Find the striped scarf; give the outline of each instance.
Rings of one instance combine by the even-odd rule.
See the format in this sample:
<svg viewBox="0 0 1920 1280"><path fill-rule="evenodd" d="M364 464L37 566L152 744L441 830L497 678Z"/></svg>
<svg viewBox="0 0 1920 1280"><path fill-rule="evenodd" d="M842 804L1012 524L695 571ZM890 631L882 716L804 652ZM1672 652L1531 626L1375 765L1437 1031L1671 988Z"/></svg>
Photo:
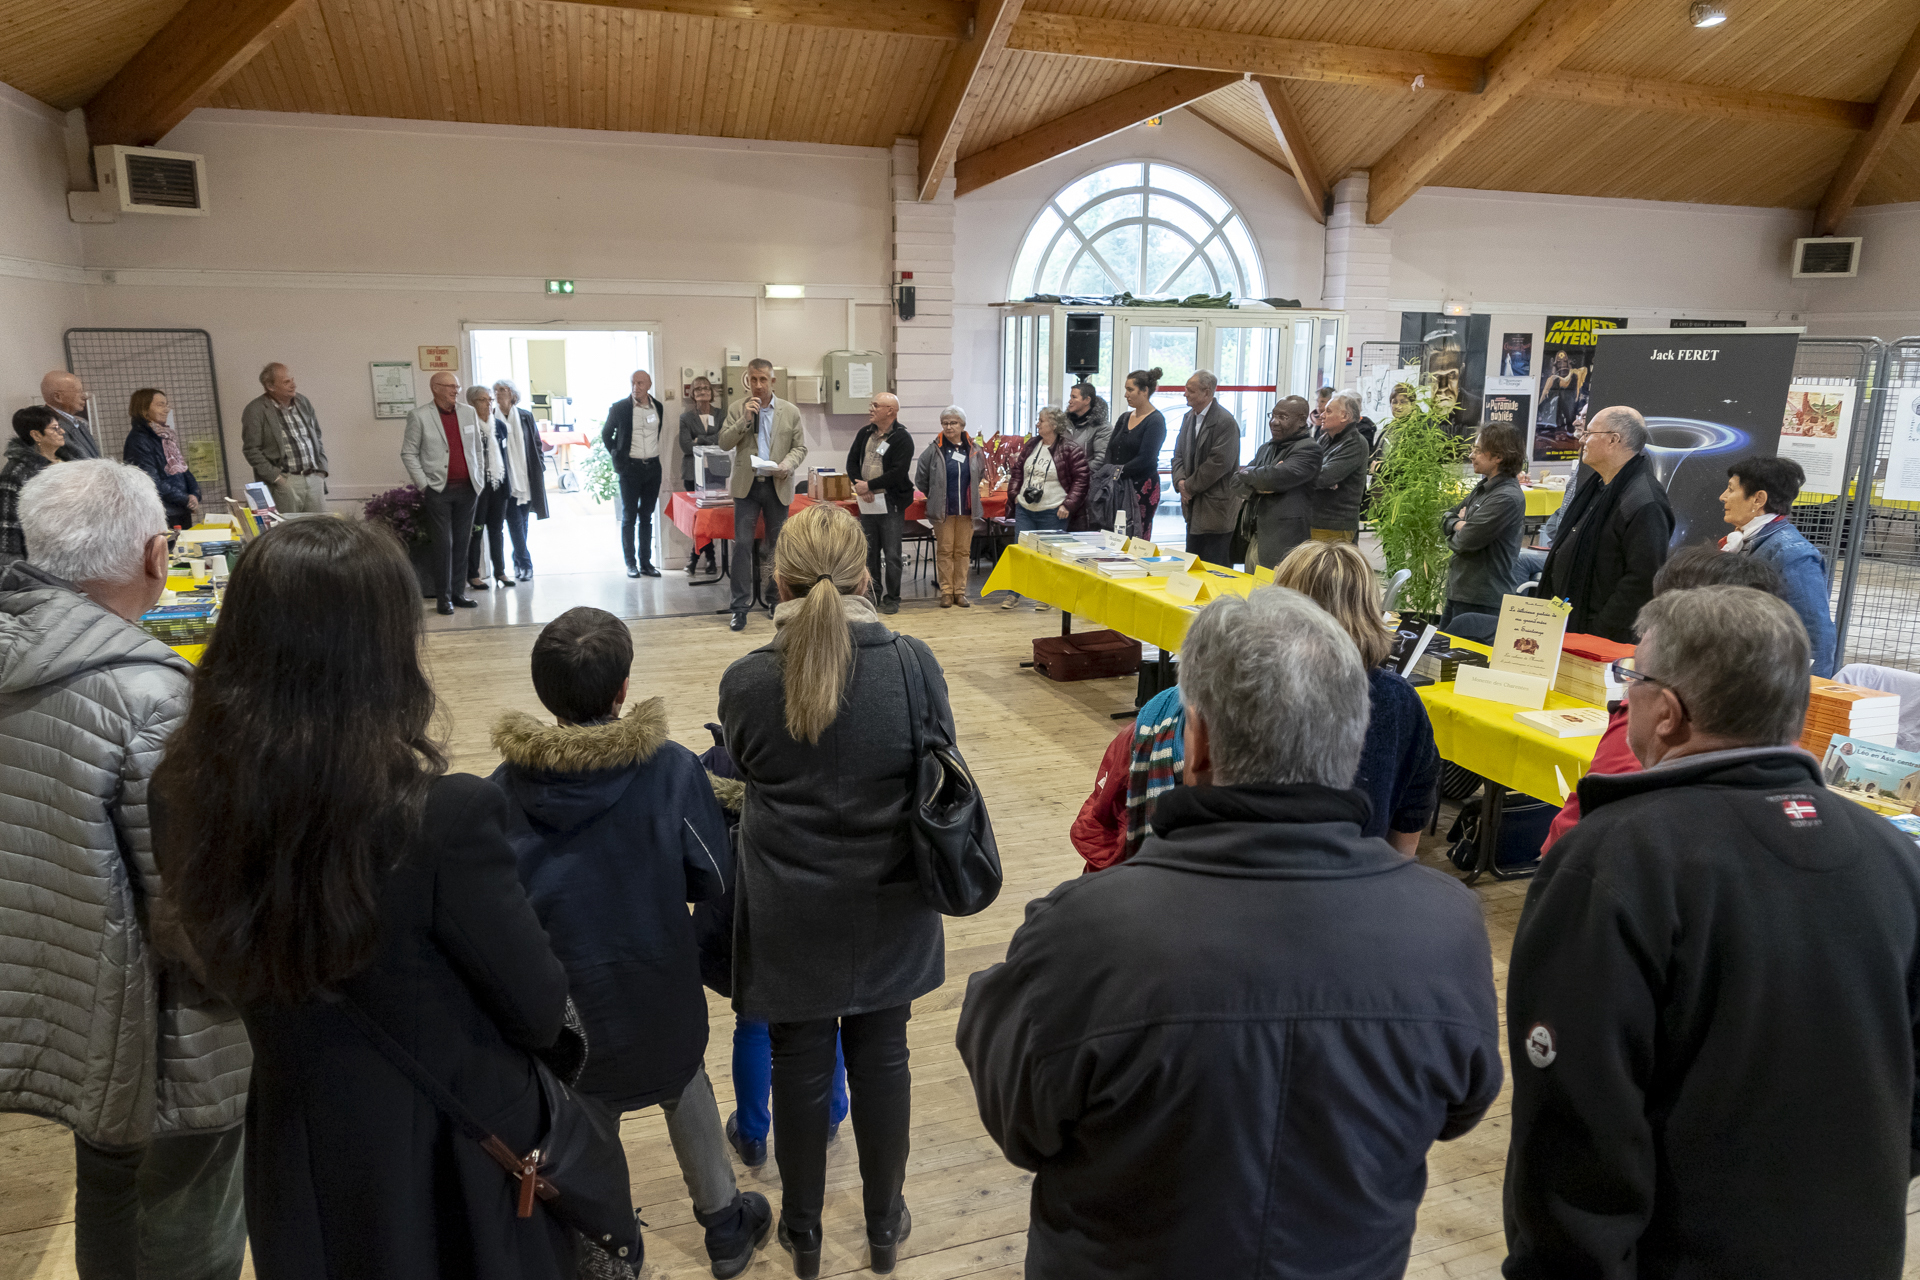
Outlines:
<svg viewBox="0 0 1920 1280"><path fill-rule="evenodd" d="M165 472L169 475L176 475L184 473L188 470L188 465L178 442L176 430L169 424L165 425L149 423L150 427L161 442L165 459Z"/></svg>
<svg viewBox="0 0 1920 1280"><path fill-rule="evenodd" d="M1154 801L1180 784L1184 762L1184 710L1177 686L1159 693L1141 708L1136 718L1134 746L1127 788L1125 834L1121 862L1135 856L1146 835Z"/></svg>

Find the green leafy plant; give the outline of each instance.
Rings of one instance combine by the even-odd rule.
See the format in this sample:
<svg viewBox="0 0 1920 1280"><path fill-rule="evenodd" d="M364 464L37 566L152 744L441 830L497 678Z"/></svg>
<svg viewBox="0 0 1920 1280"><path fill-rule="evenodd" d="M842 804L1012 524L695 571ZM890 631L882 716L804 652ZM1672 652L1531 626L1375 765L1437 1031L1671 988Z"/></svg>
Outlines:
<svg viewBox="0 0 1920 1280"><path fill-rule="evenodd" d="M1460 464L1471 442L1451 430L1452 403L1437 403L1430 387L1417 390L1412 410L1391 422L1385 454L1375 480L1371 511L1389 574L1406 568L1412 574L1400 592L1399 605L1402 610L1437 613L1443 608L1450 551L1441 528L1442 515L1460 500Z"/></svg>
<svg viewBox="0 0 1920 1280"><path fill-rule="evenodd" d="M582 489L597 503L609 503L617 496L618 479L611 456L602 442L596 440L585 458L578 467L582 477Z"/></svg>

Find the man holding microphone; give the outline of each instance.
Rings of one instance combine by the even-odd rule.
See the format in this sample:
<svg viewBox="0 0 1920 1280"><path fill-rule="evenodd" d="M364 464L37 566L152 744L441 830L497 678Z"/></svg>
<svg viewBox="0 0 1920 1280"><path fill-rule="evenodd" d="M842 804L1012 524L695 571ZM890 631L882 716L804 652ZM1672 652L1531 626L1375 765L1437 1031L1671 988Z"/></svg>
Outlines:
<svg viewBox="0 0 1920 1280"><path fill-rule="evenodd" d="M750 397L732 406L718 437L719 447L733 451L729 488L733 501L735 529L731 574L730 630L743 631L751 605L755 577L753 555L756 525L765 520L764 566L770 578L775 547L793 498L794 478L807 454L798 407L773 395L772 362L756 357L747 367L746 382ZM762 597L770 617L773 606L771 586ZM753 465L756 457L764 464L759 469Z"/></svg>

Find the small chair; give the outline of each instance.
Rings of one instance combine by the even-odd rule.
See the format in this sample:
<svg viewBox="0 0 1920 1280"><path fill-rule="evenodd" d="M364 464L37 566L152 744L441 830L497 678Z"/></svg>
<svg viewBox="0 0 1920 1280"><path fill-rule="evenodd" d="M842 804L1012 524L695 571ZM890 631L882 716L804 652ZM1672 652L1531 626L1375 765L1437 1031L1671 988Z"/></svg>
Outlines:
<svg viewBox="0 0 1920 1280"><path fill-rule="evenodd" d="M1411 578L1411 570L1403 568L1394 573L1387 584L1384 594L1384 609L1387 613L1395 611L1399 595L1405 584Z"/></svg>

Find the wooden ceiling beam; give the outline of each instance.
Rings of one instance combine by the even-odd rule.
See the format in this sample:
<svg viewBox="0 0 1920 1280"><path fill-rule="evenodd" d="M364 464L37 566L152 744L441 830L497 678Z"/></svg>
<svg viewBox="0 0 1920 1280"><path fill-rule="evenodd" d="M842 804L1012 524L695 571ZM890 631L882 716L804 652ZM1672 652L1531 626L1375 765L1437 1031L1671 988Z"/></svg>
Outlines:
<svg viewBox="0 0 1920 1280"><path fill-rule="evenodd" d="M189 0L87 104L84 110L91 143L150 146L160 140L258 53L296 14L305 0Z"/></svg>
<svg viewBox="0 0 1920 1280"><path fill-rule="evenodd" d="M968 40L975 26L975 5L964 0L574 0L579 3L634 11L670 13L737 21L806 26L954 40Z"/></svg>
<svg viewBox="0 0 1920 1280"><path fill-rule="evenodd" d="M1488 57L1485 87L1476 95L1458 95L1441 101L1412 127L1373 165L1370 176L1368 222L1378 224L1412 196L1463 144L1519 96L1551 75L1584 43L1637 0L1592 0L1574 6L1559 0L1544 0Z"/></svg>
<svg viewBox="0 0 1920 1280"><path fill-rule="evenodd" d="M1483 71L1482 61L1476 58L1267 37L1218 31L1028 10L1016 22L1007 46L1016 50L1203 70L1221 71L1404 90L1423 76L1425 87L1471 93L1479 89Z"/></svg>
<svg viewBox="0 0 1920 1280"><path fill-rule="evenodd" d="M1832 236L1853 206L1863 187L1894 138L1894 133L1920 100L1920 29L1915 30L1883 88L1871 126L1853 140L1819 205L1814 222L1815 236Z"/></svg>
<svg viewBox="0 0 1920 1280"><path fill-rule="evenodd" d="M1204 102L1195 102L1184 109L1195 119L1206 125L1273 167L1293 178L1292 170L1282 161L1277 159L1250 142L1226 123L1216 119L1208 113Z"/></svg>
<svg viewBox="0 0 1920 1280"><path fill-rule="evenodd" d="M955 167L957 192L960 196L1184 105L1233 82L1240 77L1224 73L1172 69L958 161Z"/></svg>
<svg viewBox="0 0 1920 1280"><path fill-rule="evenodd" d="M956 159L969 122L982 101L1005 52L1007 40L1025 0L980 0L973 34L956 48L919 140L918 196L922 202L932 200Z"/></svg>
<svg viewBox="0 0 1920 1280"><path fill-rule="evenodd" d="M1282 80L1268 77L1254 77L1251 82L1269 125L1286 158L1311 214L1324 224L1330 211L1330 189L1325 182L1324 173L1314 154L1299 116Z"/></svg>
<svg viewBox="0 0 1920 1280"><path fill-rule="evenodd" d="M1531 97L1639 110L1667 111L1691 116L1861 130L1871 126L1875 104L1789 94L1721 88L1583 72L1560 71L1540 79L1525 92Z"/></svg>

